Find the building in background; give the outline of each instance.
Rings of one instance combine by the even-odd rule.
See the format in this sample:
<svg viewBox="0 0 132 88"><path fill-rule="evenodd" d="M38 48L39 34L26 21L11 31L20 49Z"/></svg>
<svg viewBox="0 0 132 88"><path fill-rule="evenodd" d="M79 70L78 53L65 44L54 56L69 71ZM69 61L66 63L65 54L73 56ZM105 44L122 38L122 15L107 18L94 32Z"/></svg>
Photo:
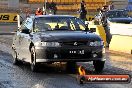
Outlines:
<svg viewBox="0 0 132 88"><path fill-rule="evenodd" d="M0 8L19 8L19 0L0 0Z"/></svg>

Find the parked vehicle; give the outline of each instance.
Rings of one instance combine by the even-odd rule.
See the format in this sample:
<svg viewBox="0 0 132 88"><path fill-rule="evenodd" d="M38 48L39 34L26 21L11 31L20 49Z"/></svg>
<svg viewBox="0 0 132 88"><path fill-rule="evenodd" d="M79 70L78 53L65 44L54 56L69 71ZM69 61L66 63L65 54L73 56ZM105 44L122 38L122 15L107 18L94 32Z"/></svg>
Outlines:
<svg viewBox="0 0 132 88"><path fill-rule="evenodd" d="M111 35L112 34L130 34L131 33L132 35L131 31L132 33L132 24L131 26L132 22L132 18L128 16L128 15L127 11L123 10L112 10L107 12L108 22Z"/></svg>

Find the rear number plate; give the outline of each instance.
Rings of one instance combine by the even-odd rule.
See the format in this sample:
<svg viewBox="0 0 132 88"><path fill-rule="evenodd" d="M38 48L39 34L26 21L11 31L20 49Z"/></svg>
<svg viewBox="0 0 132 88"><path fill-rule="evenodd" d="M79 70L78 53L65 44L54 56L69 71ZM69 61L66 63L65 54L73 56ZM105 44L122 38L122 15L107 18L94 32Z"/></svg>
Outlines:
<svg viewBox="0 0 132 88"><path fill-rule="evenodd" d="M69 53L72 54L82 54L80 55L84 54L84 50L70 50Z"/></svg>

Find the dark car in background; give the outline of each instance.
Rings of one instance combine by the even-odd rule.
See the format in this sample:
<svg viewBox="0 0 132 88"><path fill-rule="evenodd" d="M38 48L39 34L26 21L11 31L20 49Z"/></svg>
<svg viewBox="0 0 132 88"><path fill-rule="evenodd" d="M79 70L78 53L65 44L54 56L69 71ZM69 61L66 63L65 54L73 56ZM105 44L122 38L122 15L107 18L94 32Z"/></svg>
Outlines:
<svg viewBox="0 0 132 88"><path fill-rule="evenodd" d="M110 18L116 18L129 17L128 14L127 10L121 9L117 9L113 10L110 10L106 12L107 17Z"/></svg>
<svg viewBox="0 0 132 88"><path fill-rule="evenodd" d="M106 14L106 15L108 19L108 21L116 23L120 23L129 24L132 22L132 18L128 16L128 12L125 10L109 10L111 11L107 11Z"/></svg>
<svg viewBox="0 0 132 88"><path fill-rule="evenodd" d="M131 36L132 28L132 18L128 15L128 11L123 9L113 9L115 10L110 10L105 12L105 14L107 18L107 31L109 31L108 35L110 35L110 40L112 37L111 36L114 34L130 34ZM95 16L95 20L99 21L100 25L101 24L100 20L101 18L101 14L100 16L99 14ZM109 39L109 37L106 37L106 39Z"/></svg>
<svg viewBox="0 0 132 88"><path fill-rule="evenodd" d="M132 18L129 16L127 11L125 10L111 10L107 12L108 22L108 24L110 31L111 34L122 34L126 32L126 30L130 31L126 33L129 34L131 32L132 28Z"/></svg>
<svg viewBox="0 0 132 88"><path fill-rule="evenodd" d="M108 20L108 22L112 22L121 23L130 24L132 20L132 19L128 14L127 10L120 9L116 9L114 10L110 10L105 12L105 14ZM99 14L95 16L96 21L97 20L101 18Z"/></svg>
<svg viewBox="0 0 132 88"><path fill-rule="evenodd" d="M103 57L103 53L104 47L103 40L97 35L87 28L82 20L73 16L53 15L44 15L42 16L35 16L29 17L23 21L23 22L18 30L14 36L13 41L12 47L14 60L14 64L19 64L18 62L22 61L29 62L31 65L31 70L33 71L37 71L39 67L38 68L39 64L44 63L64 62L68 63L67 64L67 69L71 69L75 68L76 62L84 62L93 61L93 64L97 72L101 72L103 70L105 62L105 58Z"/></svg>

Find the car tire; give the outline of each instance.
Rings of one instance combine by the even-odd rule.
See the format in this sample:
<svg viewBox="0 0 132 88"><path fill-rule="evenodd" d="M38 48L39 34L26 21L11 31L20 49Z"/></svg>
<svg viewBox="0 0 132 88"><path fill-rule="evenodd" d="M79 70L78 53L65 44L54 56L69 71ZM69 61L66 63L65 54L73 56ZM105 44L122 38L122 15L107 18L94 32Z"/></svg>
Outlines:
<svg viewBox="0 0 132 88"><path fill-rule="evenodd" d="M17 55L17 52L13 49L12 53L13 59L13 64L15 65L19 65L20 63L19 64L20 60L19 62Z"/></svg>
<svg viewBox="0 0 132 88"><path fill-rule="evenodd" d="M38 66L36 62L36 56L35 47L32 47L31 50L31 64L30 62L31 66L31 71L33 72L37 72L38 70Z"/></svg>
<svg viewBox="0 0 132 88"><path fill-rule="evenodd" d="M105 61L93 61L93 64L96 72L98 73L102 72L104 67Z"/></svg>
<svg viewBox="0 0 132 88"><path fill-rule="evenodd" d="M67 62L66 67L66 71L67 69L68 73L76 73L77 71L77 66L76 62Z"/></svg>

